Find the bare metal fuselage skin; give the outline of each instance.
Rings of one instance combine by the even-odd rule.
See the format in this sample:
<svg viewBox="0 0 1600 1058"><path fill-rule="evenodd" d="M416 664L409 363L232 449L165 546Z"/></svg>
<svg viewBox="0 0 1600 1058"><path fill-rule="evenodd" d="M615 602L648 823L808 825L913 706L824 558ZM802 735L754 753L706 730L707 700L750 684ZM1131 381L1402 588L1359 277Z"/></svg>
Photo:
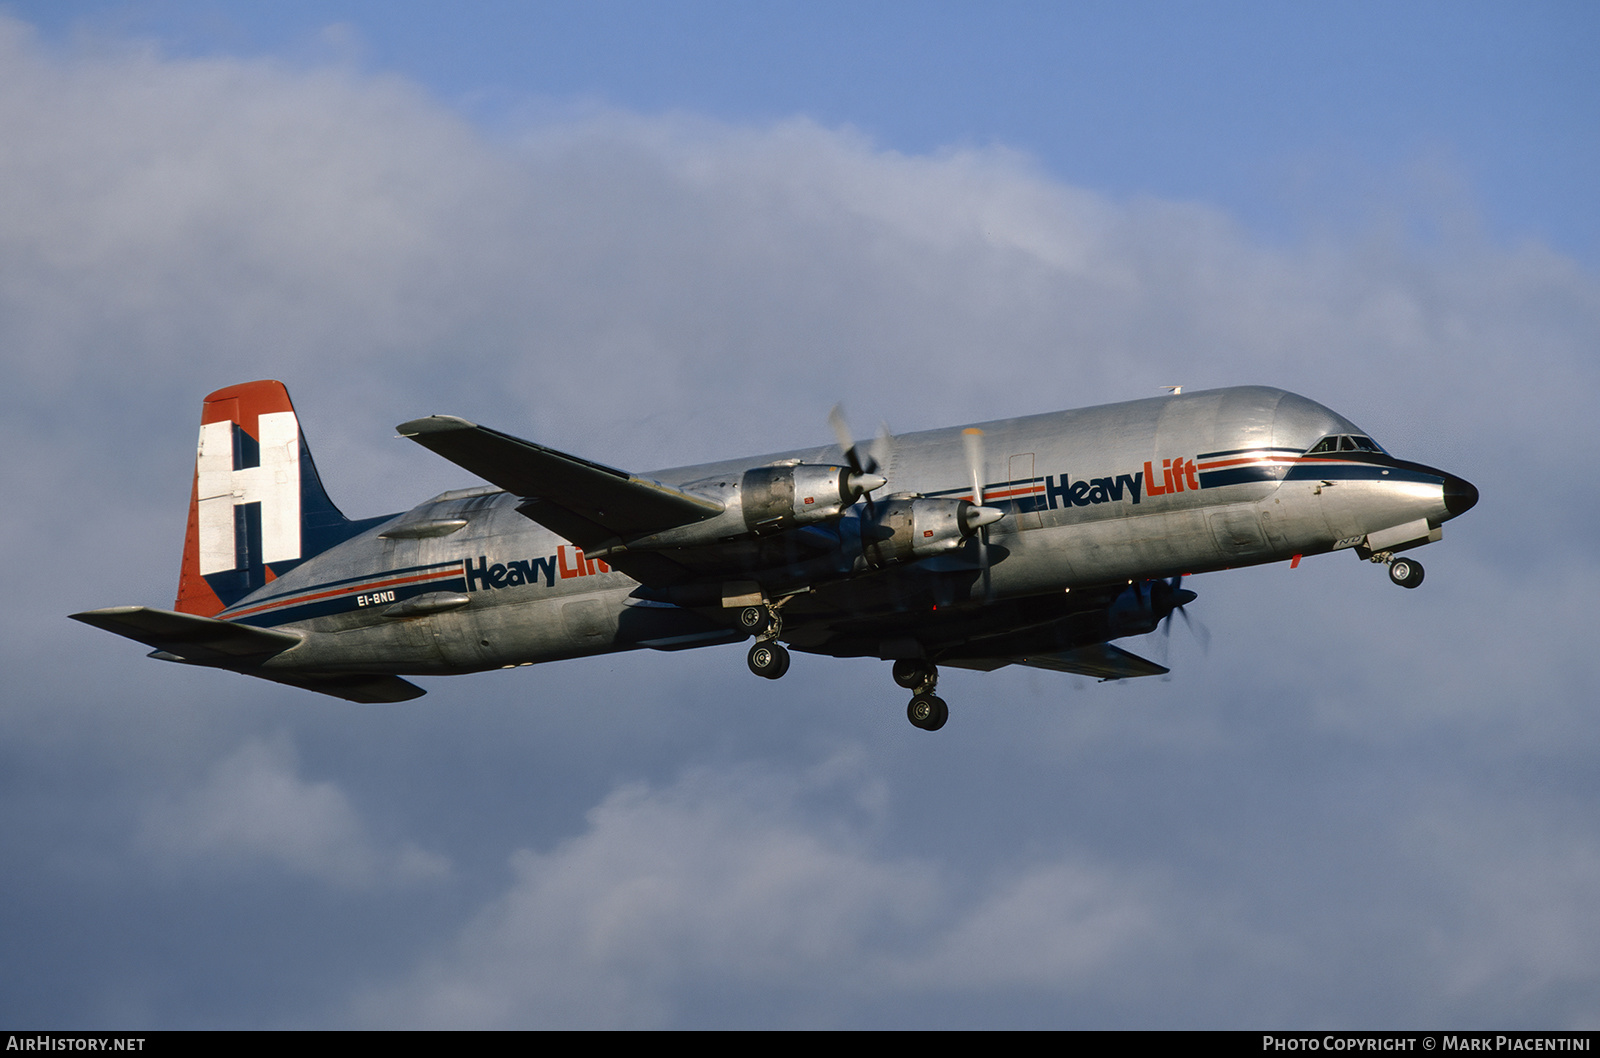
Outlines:
<svg viewBox="0 0 1600 1058"><path fill-rule="evenodd" d="M1437 540L1439 526L1474 503L1477 493L1461 479L1375 451L1307 453L1323 438L1363 434L1353 423L1315 402L1277 389L1245 386L983 423L983 503L1006 513L986 530L986 561L979 562L977 534L935 557L878 568L851 567L851 537L866 500L835 521L756 541L728 541L720 569L696 585L650 588L520 513L524 498L489 487L446 494L384 521L299 565L220 612L220 619L300 634L301 642L261 662L258 673L459 674L639 648L676 649L745 639L728 602L749 586L783 603L782 640L797 650L831 655L911 658L983 667L1151 630L1151 615L1123 605L1129 586L1180 575L1287 560L1349 547L1364 555ZM893 437L877 471L888 483L871 494L879 504L893 496L972 497L972 478L961 427ZM832 446L655 472L654 480L693 492L692 482L735 483L747 469L785 460L827 465L844 459L840 447Z"/></svg>

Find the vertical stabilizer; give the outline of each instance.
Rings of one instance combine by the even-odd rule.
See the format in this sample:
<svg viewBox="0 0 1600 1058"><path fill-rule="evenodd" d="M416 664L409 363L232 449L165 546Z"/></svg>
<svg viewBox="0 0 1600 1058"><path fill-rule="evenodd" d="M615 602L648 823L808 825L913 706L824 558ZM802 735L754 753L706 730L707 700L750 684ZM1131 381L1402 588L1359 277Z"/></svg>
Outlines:
<svg viewBox="0 0 1600 1058"><path fill-rule="evenodd" d="M271 380L246 383L219 390L205 397L176 606L178 611L212 617L305 560L367 528L373 522L354 523L345 518L324 491L284 384Z"/></svg>

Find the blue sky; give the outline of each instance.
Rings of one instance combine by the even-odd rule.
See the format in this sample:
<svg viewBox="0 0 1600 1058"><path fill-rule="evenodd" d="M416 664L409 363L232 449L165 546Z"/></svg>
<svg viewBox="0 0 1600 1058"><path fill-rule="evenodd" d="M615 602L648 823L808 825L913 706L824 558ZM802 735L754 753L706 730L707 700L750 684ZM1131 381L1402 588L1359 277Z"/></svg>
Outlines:
<svg viewBox="0 0 1600 1058"><path fill-rule="evenodd" d="M1600 733L1591 600L1600 592L1596 503L1584 469L1600 372L1594 13L1587 4L510 5L150 3L0 4L0 447L13 454L0 523L12 607L0 618L0 878L0 1022L41 1027L1594 1027L1600 1023ZM801 657L772 685L748 675L740 648L632 654L425 682L418 702L362 709L233 675L172 667L62 615L103 605L171 603L201 397L262 376L286 381L329 492L352 518L394 511L471 480L392 432L419 414L456 414L636 471L828 442L827 409L843 398L858 429L912 430L1154 395L1162 385L1276 384L1333 406L1398 454L1463 474L1484 500L1421 554L1429 579L1413 593L1346 555L1194 578L1210 647L1184 633L1124 645L1169 660L1172 677L1102 685L1036 671L946 674L952 721L935 737L911 729L882 662Z"/></svg>
<svg viewBox="0 0 1600 1058"><path fill-rule="evenodd" d="M1300 235L1317 223L1342 224L1376 207L1407 211L1433 223L1430 202L1444 195L1452 208L1473 210L1499 239L1537 238L1594 262L1600 233L1589 190L1600 180L1600 101L1593 63L1600 17L1588 3L1347 3L1323 5L1256 3L642 3L287 3L260 5L152 0L138 4L60 3L8 5L58 36L81 29L150 37L176 55L262 55L300 63L340 61L413 79L451 106L490 121L528 106L590 100L647 113L681 110L735 122L769 122L794 115L861 130L886 149L925 154L954 146L1004 146L1026 152L1060 179L1118 197L1144 194L1218 205L1270 236Z"/></svg>

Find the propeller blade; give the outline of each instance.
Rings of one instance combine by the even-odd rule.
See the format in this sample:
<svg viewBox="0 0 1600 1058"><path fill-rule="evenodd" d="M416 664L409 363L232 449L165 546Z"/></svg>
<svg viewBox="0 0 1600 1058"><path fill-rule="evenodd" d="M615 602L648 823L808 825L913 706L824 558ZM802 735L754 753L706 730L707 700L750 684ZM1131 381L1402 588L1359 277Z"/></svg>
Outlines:
<svg viewBox="0 0 1600 1058"><path fill-rule="evenodd" d="M1203 624L1189 614L1186 607L1198 597L1196 592L1181 587L1182 576L1175 576L1169 580L1152 585L1151 605L1166 608L1167 612L1161 620L1162 630L1166 639L1170 639L1173 615L1180 616L1190 632L1200 644L1203 652L1209 652L1210 632ZM1159 601L1156 590L1157 586L1161 588Z"/></svg>
<svg viewBox="0 0 1600 1058"><path fill-rule="evenodd" d="M978 560L982 578L985 600L992 599L992 576L989 562L987 525L997 520L1004 513L984 506L983 481L985 462L983 431L975 427L969 427L963 431L963 441L973 485L973 511L966 516L977 532Z"/></svg>
<svg viewBox="0 0 1600 1058"><path fill-rule="evenodd" d="M893 456L894 438L886 423L880 422L877 433L867 454L867 459L871 464L871 470L878 471L889 466Z"/></svg>
<svg viewBox="0 0 1600 1058"><path fill-rule="evenodd" d="M871 493L887 484L887 478L877 473L881 464L874 450L882 448L884 452L883 462L887 462L888 447L892 440L886 426L882 426L871 450L864 451L855 441L840 404L836 404L829 413L828 420L834 431L843 456L851 471L845 483L856 493L857 498L864 498L869 518L876 513Z"/></svg>
<svg viewBox="0 0 1600 1058"><path fill-rule="evenodd" d="M1211 635L1208 628L1197 618L1192 618L1184 607L1179 607L1178 612L1185 622L1186 626L1200 645L1203 653L1208 653L1211 639Z"/></svg>
<svg viewBox="0 0 1600 1058"><path fill-rule="evenodd" d="M975 506L983 507L982 479L984 466L983 431L975 427L969 427L963 431L963 442L973 484L973 502Z"/></svg>
<svg viewBox="0 0 1600 1058"><path fill-rule="evenodd" d="M836 404L830 412L828 420L836 435L840 449L850 468L858 474L869 474L878 470L878 463L871 453L866 453L865 457L856 443L843 413L841 404Z"/></svg>

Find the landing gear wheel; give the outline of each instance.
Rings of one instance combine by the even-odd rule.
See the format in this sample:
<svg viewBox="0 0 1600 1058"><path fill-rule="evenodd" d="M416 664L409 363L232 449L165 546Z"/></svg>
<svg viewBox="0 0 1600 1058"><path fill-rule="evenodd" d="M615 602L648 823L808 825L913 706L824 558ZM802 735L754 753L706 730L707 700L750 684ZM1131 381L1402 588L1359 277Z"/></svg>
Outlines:
<svg viewBox="0 0 1600 1058"><path fill-rule="evenodd" d="M1389 577L1395 584L1408 588L1415 588L1423 582L1424 572L1422 565L1413 559L1396 558L1389 565Z"/></svg>
<svg viewBox="0 0 1600 1058"><path fill-rule="evenodd" d="M925 686L933 679L935 672L934 667L925 661L918 659L901 659L894 662L892 670L892 678L897 685L906 689L916 690Z"/></svg>
<svg viewBox="0 0 1600 1058"><path fill-rule="evenodd" d="M921 694L912 698L907 708L907 716L911 723L918 728L929 731L936 731L943 727L948 719L949 713L946 703L939 697L929 694Z"/></svg>
<svg viewBox="0 0 1600 1058"><path fill-rule="evenodd" d="M753 674L769 679L779 679L786 673L790 664L790 655L786 648L774 642L758 642L750 649L747 659L748 665Z"/></svg>
<svg viewBox="0 0 1600 1058"><path fill-rule="evenodd" d="M741 609L737 616L739 627L746 633L759 636L766 632L771 626L771 620L767 610L759 606L748 606Z"/></svg>

